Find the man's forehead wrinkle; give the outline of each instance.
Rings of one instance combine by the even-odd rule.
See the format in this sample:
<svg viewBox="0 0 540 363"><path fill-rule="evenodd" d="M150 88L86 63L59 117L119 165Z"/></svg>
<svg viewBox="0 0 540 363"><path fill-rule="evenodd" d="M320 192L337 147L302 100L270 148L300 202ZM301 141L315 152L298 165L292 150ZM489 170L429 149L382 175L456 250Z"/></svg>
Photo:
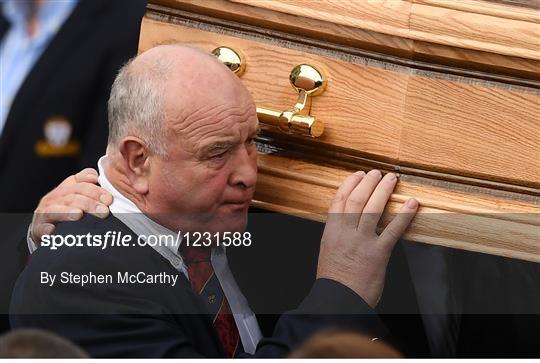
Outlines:
<svg viewBox="0 0 540 363"><path fill-rule="evenodd" d="M248 115L252 111L250 107L230 107L223 105L220 107L216 107L211 110L200 115L192 121L188 123L184 130L184 134L188 137L193 137L197 138L197 134L201 133L207 129L222 133L229 134L234 133L234 128L249 121Z"/></svg>
<svg viewBox="0 0 540 363"><path fill-rule="evenodd" d="M236 116L240 118L244 117L245 118L252 109L250 104L238 105L233 105L229 102L225 101L226 102L218 104L211 106L201 107L186 118L189 125L191 125L201 121L206 121L210 119L213 119L211 123L215 123L221 120L225 120L229 116Z"/></svg>
<svg viewBox="0 0 540 363"><path fill-rule="evenodd" d="M186 134L186 138L199 146L206 144L211 144L217 142L225 142L236 143L240 142L241 136L238 131L239 131L238 125L230 125L227 123L218 123L214 124L204 124L197 128L191 129L189 133Z"/></svg>
<svg viewBox="0 0 540 363"><path fill-rule="evenodd" d="M218 121L231 119L229 123L233 121L238 122L238 119L246 118L248 113L254 111L254 107L251 103L246 103L242 105L231 105L230 101L224 101L213 105L207 104L202 104L190 112L186 109L184 109L179 113L181 118L177 118L175 130L178 132L189 133L205 124L216 124Z"/></svg>
<svg viewBox="0 0 540 363"><path fill-rule="evenodd" d="M230 133L226 134L219 131L229 131L227 130L203 130L197 135L193 138L195 150L199 152L203 151L216 145L220 145L222 146L227 145L231 146L239 143L240 139L239 135L231 134Z"/></svg>
<svg viewBox="0 0 540 363"><path fill-rule="evenodd" d="M192 125L189 131L184 130L182 138L186 141L186 146L195 153L204 153L215 144L231 144L231 146L241 143L243 139L248 137L251 131L251 127L248 131L244 125L248 120L243 114L240 118L242 122L217 122L209 123L205 122Z"/></svg>
<svg viewBox="0 0 540 363"><path fill-rule="evenodd" d="M169 121L174 132L184 137L188 137L190 132L193 127L193 122L189 121L193 116L198 113L203 112L200 108L193 111L192 107L188 106L182 107L178 107L170 108L167 112L166 116Z"/></svg>

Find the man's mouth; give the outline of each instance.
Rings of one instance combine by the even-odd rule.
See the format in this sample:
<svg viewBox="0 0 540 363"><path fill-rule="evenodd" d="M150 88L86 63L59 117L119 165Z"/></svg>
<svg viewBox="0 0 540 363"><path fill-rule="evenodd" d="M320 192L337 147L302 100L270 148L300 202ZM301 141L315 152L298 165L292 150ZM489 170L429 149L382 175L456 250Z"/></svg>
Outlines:
<svg viewBox="0 0 540 363"><path fill-rule="evenodd" d="M228 206L234 209L243 209L249 207L249 206L251 202L251 198L249 199L242 200L236 201L230 201L223 204L227 206Z"/></svg>

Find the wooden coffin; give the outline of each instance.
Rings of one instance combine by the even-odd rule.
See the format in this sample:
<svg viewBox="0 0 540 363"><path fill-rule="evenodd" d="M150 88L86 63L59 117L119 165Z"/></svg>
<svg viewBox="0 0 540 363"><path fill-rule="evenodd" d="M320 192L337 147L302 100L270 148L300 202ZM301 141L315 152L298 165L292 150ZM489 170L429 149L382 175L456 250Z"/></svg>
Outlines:
<svg viewBox="0 0 540 363"><path fill-rule="evenodd" d="M537 0L218 0L152 0L142 24L140 42L140 52L159 44L182 42L210 51L223 46L233 48L242 58L243 72L240 76L253 95L264 127L259 142L259 178L254 206L323 221L329 204L340 182L352 171L376 168L399 173L400 180L389 204L385 220L410 196L417 197L422 208L404 237L415 241L540 262L540 12ZM325 129L319 137L308 136L309 129L287 128L282 112L292 110L300 94L289 81L292 69L302 63L315 67L326 78L326 88L318 96L309 96L305 108L296 114L314 120Z"/></svg>

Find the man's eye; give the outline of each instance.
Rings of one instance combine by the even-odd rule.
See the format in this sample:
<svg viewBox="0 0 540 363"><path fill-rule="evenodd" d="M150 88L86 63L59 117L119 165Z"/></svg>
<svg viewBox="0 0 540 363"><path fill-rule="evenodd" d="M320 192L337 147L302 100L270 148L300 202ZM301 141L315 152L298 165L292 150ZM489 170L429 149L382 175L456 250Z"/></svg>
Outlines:
<svg viewBox="0 0 540 363"><path fill-rule="evenodd" d="M218 161L224 159L227 153L226 151L224 152L210 156L211 161L212 160L216 160Z"/></svg>

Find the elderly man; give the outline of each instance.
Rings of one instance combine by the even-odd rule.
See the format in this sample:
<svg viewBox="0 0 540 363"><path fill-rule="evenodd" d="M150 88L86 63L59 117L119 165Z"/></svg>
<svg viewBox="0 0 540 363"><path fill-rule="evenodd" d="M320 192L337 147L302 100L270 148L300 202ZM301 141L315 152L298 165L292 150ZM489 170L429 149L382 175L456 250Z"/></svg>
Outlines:
<svg viewBox="0 0 540 363"><path fill-rule="evenodd" d="M396 184L396 175L389 173L383 177L380 171L357 172L346 179L336 194L322 239L316 281L308 295L296 310L283 315L278 322L273 337L262 338L255 318L228 268L224 249L215 236L229 232L243 232L247 222L247 213L257 178L256 149L253 141L258 129L255 105L248 91L233 73L214 58L196 49L178 45L155 47L135 58L120 71L113 86L109 102L109 141L106 156L99 160L99 184L115 198L110 206L111 216L101 219L86 214L80 221L61 223L56 227L57 236L108 235L129 237L129 243L100 248L84 243L75 247L39 247L18 281L12 301L12 324L16 327L43 327L69 338L96 357L185 357L192 356L225 357L242 356L273 357L286 356L291 349L318 331L330 327L353 328L371 336L385 334L372 310L382 293L387 262L393 247L416 213L419 204L413 199L406 202L397 216L379 236L375 231L381 214ZM104 204L110 203L102 189L80 181L93 181L93 174L83 173L78 178L72 177L42 201L39 212L48 212L34 223L33 237L52 231L51 222L66 218L79 219L81 211L93 211L101 195ZM150 246L133 243L138 237L151 235L174 236L182 230L182 238L171 244ZM151 279L134 283L92 279L88 276L129 276L142 273ZM196 247L186 239L186 233L209 232L211 247ZM69 275L63 283L59 281L63 274ZM50 217L53 212L68 214Z"/></svg>

